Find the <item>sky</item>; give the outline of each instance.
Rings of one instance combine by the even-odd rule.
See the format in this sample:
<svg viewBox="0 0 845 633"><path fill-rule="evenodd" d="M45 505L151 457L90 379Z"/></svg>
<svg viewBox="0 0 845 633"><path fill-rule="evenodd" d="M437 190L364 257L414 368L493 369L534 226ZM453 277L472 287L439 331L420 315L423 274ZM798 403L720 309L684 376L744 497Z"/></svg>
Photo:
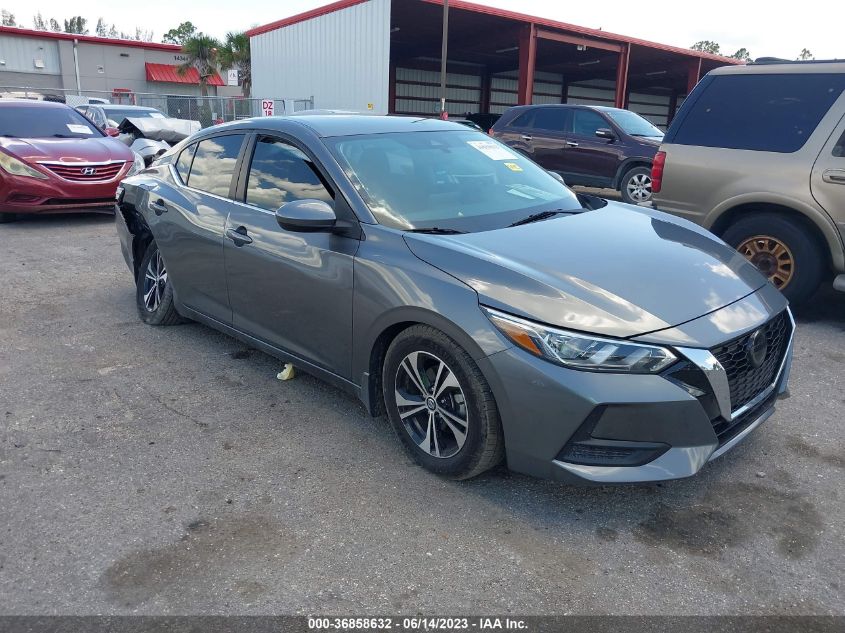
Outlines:
<svg viewBox="0 0 845 633"><path fill-rule="evenodd" d="M845 21L845 3L841 0L805 0L798 9L796 3L731 0L605 0L601 3L571 0L484 0L483 4L686 48L701 40L712 40L720 43L722 53L731 54L742 47L747 48L753 57L772 56L795 59L803 48L808 48L816 58L845 58L845 39L842 35L842 25ZM55 17L61 22L71 11L80 13L87 18L91 31L100 16L119 30L134 32L136 26L153 31L156 42L168 30L189 19L200 30L222 38L228 30L243 30L328 4L330 0L178 0L145 0L142 4L97 0L74 3L60 0L0 0L0 8L10 10L24 26L31 26L33 13L40 10L45 19Z"/></svg>

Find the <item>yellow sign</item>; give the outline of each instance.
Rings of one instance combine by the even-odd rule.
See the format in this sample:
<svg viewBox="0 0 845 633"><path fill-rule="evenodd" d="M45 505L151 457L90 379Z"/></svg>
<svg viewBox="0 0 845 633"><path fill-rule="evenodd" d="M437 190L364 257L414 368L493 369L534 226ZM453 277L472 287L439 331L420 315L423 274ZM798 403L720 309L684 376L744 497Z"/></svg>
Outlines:
<svg viewBox="0 0 845 633"><path fill-rule="evenodd" d="M367 105L367 109L369 110L373 110L374 108L374 104L372 103L368 103Z"/></svg>
<svg viewBox="0 0 845 633"><path fill-rule="evenodd" d="M512 171L517 172L522 172L523 170L518 164L510 162L505 162L504 165L509 169Z"/></svg>

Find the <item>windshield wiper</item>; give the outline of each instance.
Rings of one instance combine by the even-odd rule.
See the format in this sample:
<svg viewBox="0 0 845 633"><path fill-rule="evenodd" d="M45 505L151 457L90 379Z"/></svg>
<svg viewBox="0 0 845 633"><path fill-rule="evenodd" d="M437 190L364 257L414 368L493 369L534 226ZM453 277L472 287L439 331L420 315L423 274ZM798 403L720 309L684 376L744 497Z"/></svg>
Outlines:
<svg viewBox="0 0 845 633"><path fill-rule="evenodd" d="M416 233L433 234L446 235L463 234L466 232L455 229L435 227L428 227L426 228L418 228L410 229L406 232Z"/></svg>
<svg viewBox="0 0 845 633"><path fill-rule="evenodd" d="M509 227L518 226L546 219L561 214L572 214L582 212L581 210L552 210L536 213L528 216L509 225Z"/></svg>

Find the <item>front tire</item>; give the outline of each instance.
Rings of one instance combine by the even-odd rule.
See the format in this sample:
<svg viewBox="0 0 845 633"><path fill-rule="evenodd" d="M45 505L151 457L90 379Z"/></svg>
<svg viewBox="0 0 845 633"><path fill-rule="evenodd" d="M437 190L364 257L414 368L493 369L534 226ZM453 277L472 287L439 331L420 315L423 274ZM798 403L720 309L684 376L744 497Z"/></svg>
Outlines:
<svg viewBox="0 0 845 633"><path fill-rule="evenodd" d="M752 262L786 297L792 303L798 305L808 300L818 288L824 274L825 262L822 254L823 250L803 223L775 213L759 213L743 217L731 225L724 231L722 238Z"/></svg>
<svg viewBox="0 0 845 633"><path fill-rule="evenodd" d="M651 168L644 166L638 166L632 168L625 173L621 180L620 192L624 202L630 204L638 204L652 201L652 191Z"/></svg>
<svg viewBox="0 0 845 633"><path fill-rule="evenodd" d="M177 312L174 303L172 286L170 282L164 260L155 242L151 242L148 247L142 259L136 284L136 302L140 317L145 323L152 325L175 325L185 321Z"/></svg>
<svg viewBox="0 0 845 633"><path fill-rule="evenodd" d="M384 401L390 421L402 444L415 461L432 472L456 479L471 478L500 463L504 455L504 439L496 403L490 388L471 356L454 341L438 330L428 326L419 325L411 327L399 334L389 347L384 361L382 381Z"/></svg>

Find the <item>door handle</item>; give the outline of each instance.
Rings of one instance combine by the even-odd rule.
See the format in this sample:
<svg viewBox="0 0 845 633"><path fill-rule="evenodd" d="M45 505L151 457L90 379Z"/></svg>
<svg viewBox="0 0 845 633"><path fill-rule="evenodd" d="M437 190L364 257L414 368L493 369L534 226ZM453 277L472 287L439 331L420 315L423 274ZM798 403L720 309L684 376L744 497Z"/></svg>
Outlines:
<svg viewBox="0 0 845 633"><path fill-rule="evenodd" d="M823 181L828 183L845 185L845 170L841 169L831 169L823 172L822 177Z"/></svg>
<svg viewBox="0 0 845 633"><path fill-rule="evenodd" d="M576 142L572 141L566 141L566 146L569 147L577 147L580 145Z"/></svg>
<svg viewBox="0 0 845 633"><path fill-rule="evenodd" d="M533 140L533 137L529 135L522 135L522 139L529 142Z"/></svg>
<svg viewBox="0 0 845 633"><path fill-rule="evenodd" d="M149 203L149 208L154 211L157 216L159 216L168 211L167 207L162 199L158 199Z"/></svg>
<svg viewBox="0 0 845 633"><path fill-rule="evenodd" d="M226 236L234 242L235 246L239 247L253 242L252 238L247 235L247 230L244 226L240 226L236 229L230 228L226 230Z"/></svg>

